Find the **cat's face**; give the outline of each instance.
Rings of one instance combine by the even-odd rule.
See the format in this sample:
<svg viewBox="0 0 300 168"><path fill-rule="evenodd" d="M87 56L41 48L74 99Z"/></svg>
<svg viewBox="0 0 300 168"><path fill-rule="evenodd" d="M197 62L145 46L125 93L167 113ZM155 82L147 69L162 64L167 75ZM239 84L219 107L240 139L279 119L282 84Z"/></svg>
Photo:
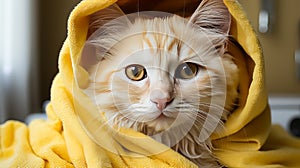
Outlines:
<svg viewBox="0 0 300 168"><path fill-rule="evenodd" d="M96 65L89 66L88 71L90 74L90 83L85 93L91 96L95 103L104 112L109 124L114 126L131 128L149 135L154 135L170 129L172 127L180 128L183 132L188 131L194 126L205 129L207 134L215 128L220 122L221 118L228 114L225 114L228 97L235 97L237 93L227 93L228 88L237 87L235 82L231 86L225 81L229 78L237 71L235 66L231 59L222 55L226 38L227 30L219 29L215 29L211 31L201 27L201 21L194 18L195 22L199 22L200 26L191 24L189 20L175 16L170 17L150 19L148 18L136 18L129 26L121 27L116 24L108 24L104 30L105 33L98 33L99 36L92 37L93 45L101 45L105 44L105 52L101 57ZM207 120L211 120L211 124L205 124ZM116 26L114 31L112 26ZM236 98L228 98L233 100Z"/></svg>
<svg viewBox="0 0 300 168"><path fill-rule="evenodd" d="M216 76L222 71L218 53L213 51L208 51L210 48L200 47L202 50L195 51L196 44L213 45L207 42L203 42L204 38L200 37L194 39L193 44L188 44L176 38L180 31L165 35L160 33L144 31L147 33L139 33L123 40L114 46L114 55L109 59L105 59L100 62L98 66L102 69L106 69L107 73L97 73L95 78L97 82L103 83L107 82L110 87L111 93L101 93L97 96L96 101L108 113L109 118L117 114L115 123L119 122L124 124L124 119L128 123L127 127L131 127L131 124L136 122L140 123L149 128L136 128L139 129L148 129L147 134L153 134L150 130L157 132L167 129L177 117L178 113L187 115L179 121L183 123L193 121L197 113L204 113L198 109L200 105L210 104L210 98L213 91L211 80L217 80ZM157 20L156 26L160 24L164 24L162 20ZM108 95L112 96L113 100L107 98ZM220 63L220 66L214 66ZM202 34L198 36L206 36ZM214 65L208 65L213 63Z"/></svg>

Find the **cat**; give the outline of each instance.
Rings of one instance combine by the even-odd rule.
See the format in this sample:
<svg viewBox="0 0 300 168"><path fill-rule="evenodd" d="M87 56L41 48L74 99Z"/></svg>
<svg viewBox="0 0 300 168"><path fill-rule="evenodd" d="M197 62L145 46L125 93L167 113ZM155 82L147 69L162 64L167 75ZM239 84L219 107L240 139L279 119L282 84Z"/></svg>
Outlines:
<svg viewBox="0 0 300 168"><path fill-rule="evenodd" d="M238 88L239 82L238 69L233 56L226 52L231 22L231 15L222 0L203 0L192 15L184 18L176 15L149 13L143 14L143 12L133 15L125 15L116 4L90 15L90 19L87 42L81 58L81 64L90 74L89 84L85 91L106 116L109 125L130 128L150 136L167 145L201 167L223 167L213 153L213 148L209 136L213 133L218 133L232 110L238 105Z"/></svg>

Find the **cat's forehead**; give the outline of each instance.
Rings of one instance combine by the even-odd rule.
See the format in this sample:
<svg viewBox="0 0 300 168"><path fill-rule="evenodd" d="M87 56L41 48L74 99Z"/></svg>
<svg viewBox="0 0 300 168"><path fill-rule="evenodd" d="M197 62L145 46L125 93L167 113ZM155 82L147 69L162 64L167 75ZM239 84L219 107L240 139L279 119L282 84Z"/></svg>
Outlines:
<svg viewBox="0 0 300 168"><path fill-rule="evenodd" d="M155 64L158 62L166 61L170 63L178 64L187 61L203 64L200 62L205 62L205 59L210 57L207 55L213 55L211 51L215 48L208 37L207 33L187 23L187 22L184 18L180 19L177 17L171 17L169 18L143 19L138 19L130 26L123 30L121 35L116 36L118 41L113 46L111 51L114 61L126 63Z"/></svg>
<svg viewBox="0 0 300 168"><path fill-rule="evenodd" d="M136 34L124 39L119 44L116 50L118 51L118 55L124 58L129 57L134 60L141 60L144 62L154 61L158 59L163 60L177 62L182 62L190 60L197 62L201 61L200 57L202 57L203 53L201 53L208 49L199 50L201 43L199 42L189 43L192 41L184 41L173 35L163 33L159 32L145 32Z"/></svg>

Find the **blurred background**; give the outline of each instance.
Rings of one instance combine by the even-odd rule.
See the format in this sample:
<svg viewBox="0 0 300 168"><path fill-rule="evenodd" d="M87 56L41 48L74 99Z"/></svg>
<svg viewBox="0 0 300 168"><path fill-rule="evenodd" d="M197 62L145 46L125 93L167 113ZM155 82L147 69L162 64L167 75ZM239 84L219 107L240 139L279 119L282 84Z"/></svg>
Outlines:
<svg viewBox="0 0 300 168"><path fill-rule="evenodd" d="M58 71L57 61L59 52L67 33L67 19L70 12L80 0L70 0L66 1L54 0L49 1L27 0L19 1L17 6L14 1L8 0L0 0L0 111L0 124L9 119L24 120L30 113L39 113L43 111L43 102L50 99L50 89L53 78ZM239 0L246 12L249 19L258 35L264 52L266 69L266 83L268 92L270 96L270 101L274 123L279 123L283 125L288 129L291 121L299 116L300 119L300 14L299 10L300 4L300 0L291 0L287 1L281 0Z"/></svg>
<svg viewBox="0 0 300 168"><path fill-rule="evenodd" d="M58 71L58 66L57 62L60 49L67 34L67 20L70 12L80 0L70 0L66 1L54 0L49 1L27 0L17 1L5 0L0 0L0 124L9 119L24 120L29 113L38 113L43 111L43 102L50 99L50 89L53 78Z"/></svg>

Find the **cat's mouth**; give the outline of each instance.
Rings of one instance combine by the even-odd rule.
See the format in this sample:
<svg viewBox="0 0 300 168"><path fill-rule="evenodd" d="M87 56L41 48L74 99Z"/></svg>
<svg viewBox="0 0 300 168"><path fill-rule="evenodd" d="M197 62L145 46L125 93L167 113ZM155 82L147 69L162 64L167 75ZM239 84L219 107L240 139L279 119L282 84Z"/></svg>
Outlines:
<svg viewBox="0 0 300 168"><path fill-rule="evenodd" d="M157 124L161 124L163 123L165 125L171 125L172 123L176 118L176 116L168 114L169 113L164 112L160 112L160 114L159 114L154 118L150 121L149 121L145 123L152 125L153 123L153 125Z"/></svg>
<svg viewBox="0 0 300 168"><path fill-rule="evenodd" d="M161 112L155 119L146 123L146 127L147 125L148 129L151 128L154 130L150 131L148 130L147 134L150 135L154 133L159 133L166 130L170 127L171 127L174 122L175 121L178 114L176 114L173 112Z"/></svg>
<svg viewBox="0 0 300 168"><path fill-rule="evenodd" d="M178 112L163 111L162 111L158 117L156 118L159 119L166 119L167 118L176 119L178 115Z"/></svg>
<svg viewBox="0 0 300 168"><path fill-rule="evenodd" d="M169 133L172 133L171 130L174 130L173 128L177 128L175 130L182 130L178 128L186 127L184 128L188 127L188 125L192 123L192 121L188 121L186 117L181 116L179 112L169 112L165 111L167 112L161 112L156 118L151 121L147 122L143 124L143 129L140 131L142 132L150 136L151 136L162 133L162 132L169 131ZM178 117L182 117L183 118L178 118Z"/></svg>
<svg viewBox="0 0 300 168"><path fill-rule="evenodd" d="M161 119L168 118L164 113L161 113L157 118L157 119Z"/></svg>
<svg viewBox="0 0 300 168"><path fill-rule="evenodd" d="M144 130L143 128L142 132L150 136L160 133L169 129L172 125L174 121L174 119L166 116L163 114L161 114L155 119L150 122L145 123L144 126Z"/></svg>

